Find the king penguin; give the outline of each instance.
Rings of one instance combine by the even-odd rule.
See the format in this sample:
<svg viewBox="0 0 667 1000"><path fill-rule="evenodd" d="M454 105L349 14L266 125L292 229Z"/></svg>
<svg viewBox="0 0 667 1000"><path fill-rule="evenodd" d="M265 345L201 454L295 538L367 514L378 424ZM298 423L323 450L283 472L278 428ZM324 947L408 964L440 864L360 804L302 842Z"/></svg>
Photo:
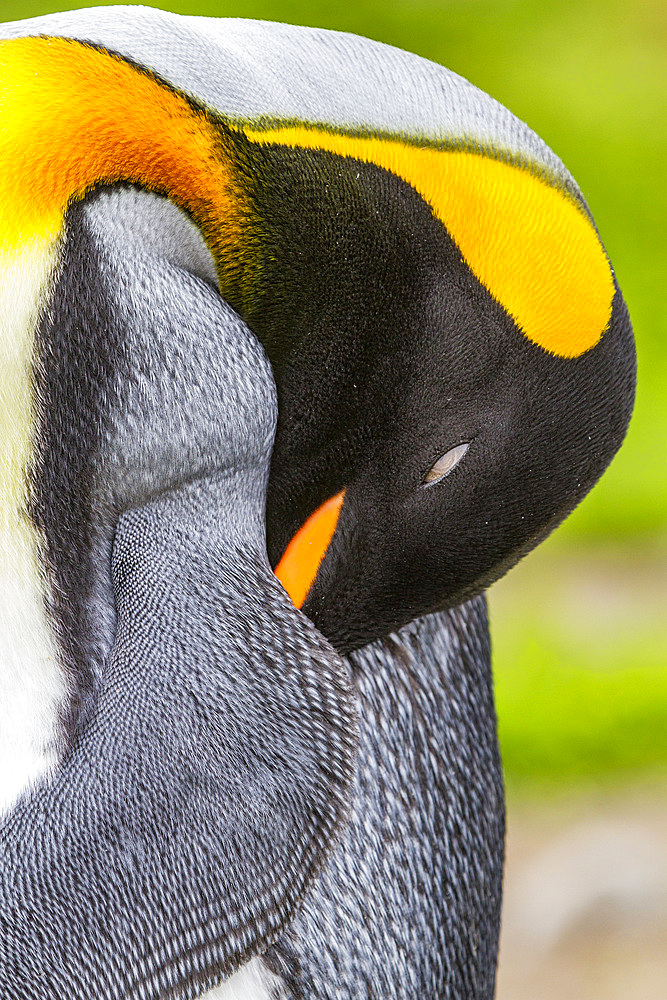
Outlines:
<svg viewBox="0 0 667 1000"><path fill-rule="evenodd" d="M278 24L178 16L144 7L105 7L42 17L0 26L0 430L0 809L0 996L17 1000L492 1000L502 883L504 816L484 590L561 522L599 478L623 439L634 400L635 358L628 312L585 200L564 165L525 124L462 78L419 57L355 36Z"/></svg>

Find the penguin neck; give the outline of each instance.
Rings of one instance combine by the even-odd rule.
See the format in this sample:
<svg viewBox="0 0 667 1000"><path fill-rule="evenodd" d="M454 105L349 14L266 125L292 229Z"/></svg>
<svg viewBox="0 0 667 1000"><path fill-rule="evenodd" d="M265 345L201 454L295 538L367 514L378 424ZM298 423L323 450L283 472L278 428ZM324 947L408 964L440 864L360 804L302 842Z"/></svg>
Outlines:
<svg viewBox="0 0 667 1000"><path fill-rule="evenodd" d="M223 287L228 263L245 237L243 221L250 213L237 177L230 130L149 73L104 50L61 38L26 37L0 43L0 154L4 166L0 179L0 582L0 759L0 811L11 804L20 790L54 764L60 739L58 713L67 695L67 685L49 616L43 567L44 541L29 512L30 467L34 459L35 413L36 329L60 262L68 208L97 187L125 181L169 197L195 221L210 249ZM247 247L242 261L250 274L251 248ZM229 299L239 301L240 291Z"/></svg>
<svg viewBox="0 0 667 1000"><path fill-rule="evenodd" d="M3 129L0 151L5 168L0 179L0 263L5 266L19 253L53 246L61 235L68 206L99 186L126 182L168 197L191 217L202 233L216 263L222 294L238 300L227 272L231 269L237 279L241 266L250 280L253 269L252 235L247 222L252 214L245 185L239 181L235 134L226 125L153 74L104 49L64 38L27 37L0 42L0 90L4 96L0 113Z"/></svg>

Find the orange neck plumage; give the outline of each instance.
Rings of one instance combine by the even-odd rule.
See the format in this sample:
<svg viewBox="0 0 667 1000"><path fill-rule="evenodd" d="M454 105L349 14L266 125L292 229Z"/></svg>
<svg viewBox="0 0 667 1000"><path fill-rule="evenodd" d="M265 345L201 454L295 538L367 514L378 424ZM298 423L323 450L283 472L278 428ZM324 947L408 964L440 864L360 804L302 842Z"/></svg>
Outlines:
<svg viewBox="0 0 667 1000"><path fill-rule="evenodd" d="M167 195L194 218L215 257L240 237L238 219L245 214L242 193L234 181L233 168L221 132L204 111L194 108L182 95L113 54L71 40L30 37L0 43L1 142L0 151L0 240L6 253L37 240L53 240L60 233L67 206L98 185L124 181Z"/></svg>

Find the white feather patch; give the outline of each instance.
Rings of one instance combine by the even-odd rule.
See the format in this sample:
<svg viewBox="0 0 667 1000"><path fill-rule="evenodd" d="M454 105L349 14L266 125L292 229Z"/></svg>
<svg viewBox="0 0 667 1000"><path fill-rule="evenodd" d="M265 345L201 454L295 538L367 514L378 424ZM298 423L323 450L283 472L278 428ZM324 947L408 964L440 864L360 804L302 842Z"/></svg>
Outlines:
<svg viewBox="0 0 667 1000"><path fill-rule="evenodd" d="M220 986L204 995L203 1000L281 1000L285 995L277 978L266 969L261 959L256 958L243 967Z"/></svg>
<svg viewBox="0 0 667 1000"><path fill-rule="evenodd" d="M32 352L35 325L44 289L55 263L55 251L51 242L39 241L14 253L0 252L0 812L10 807L20 793L54 764L57 711L65 695L65 681L44 609L43 592L44 585L39 562L39 537L25 510L26 467L30 457L33 427Z"/></svg>

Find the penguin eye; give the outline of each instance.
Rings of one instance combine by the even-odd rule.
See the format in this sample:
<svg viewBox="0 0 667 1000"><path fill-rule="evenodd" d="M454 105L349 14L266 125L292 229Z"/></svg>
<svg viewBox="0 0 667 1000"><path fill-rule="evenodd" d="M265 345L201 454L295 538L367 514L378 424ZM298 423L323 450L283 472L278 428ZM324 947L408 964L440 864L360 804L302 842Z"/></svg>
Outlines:
<svg viewBox="0 0 667 1000"><path fill-rule="evenodd" d="M459 463L466 453L469 447L469 443L462 443L448 451L438 459L425 476L423 482L424 486L432 485L438 482L450 473Z"/></svg>

